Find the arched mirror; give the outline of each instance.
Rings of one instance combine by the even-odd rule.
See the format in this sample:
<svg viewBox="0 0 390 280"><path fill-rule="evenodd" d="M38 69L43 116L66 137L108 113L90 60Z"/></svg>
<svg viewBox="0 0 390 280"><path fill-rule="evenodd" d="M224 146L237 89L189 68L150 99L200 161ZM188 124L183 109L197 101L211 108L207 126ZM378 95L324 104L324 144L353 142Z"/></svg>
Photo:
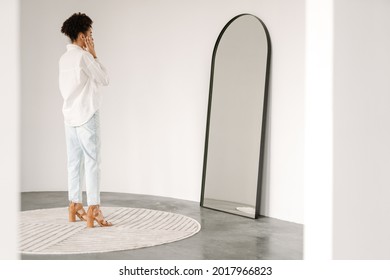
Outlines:
<svg viewBox="0 0 390 280"><path fill-rule="evenodd" d="M248 14L243 14L235 17L226 24L216 41L212 59L204 157L201 199L200 206L252 218L258 218L260 210L260 204L264 150L265 128L267 112L267 100L271 47L269 34L263 22L255 16Z"/></svg>

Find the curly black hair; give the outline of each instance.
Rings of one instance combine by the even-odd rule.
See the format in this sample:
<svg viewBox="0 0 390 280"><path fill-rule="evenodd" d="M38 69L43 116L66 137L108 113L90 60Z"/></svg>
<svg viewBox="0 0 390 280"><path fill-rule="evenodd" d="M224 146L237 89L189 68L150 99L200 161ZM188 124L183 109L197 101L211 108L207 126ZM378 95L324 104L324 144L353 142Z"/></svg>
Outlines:
<svg viewBox="0 0 390 280"><path fill-rule="evenodd" d="M92 25L93 21L86 14L82 13L78 12L80 13L75 13L64 22L61 28L61 32L63 33L70 38L73 43L76 40L79 33L80 32L84 33L88 31L88 29L92 27Z"/></svg>

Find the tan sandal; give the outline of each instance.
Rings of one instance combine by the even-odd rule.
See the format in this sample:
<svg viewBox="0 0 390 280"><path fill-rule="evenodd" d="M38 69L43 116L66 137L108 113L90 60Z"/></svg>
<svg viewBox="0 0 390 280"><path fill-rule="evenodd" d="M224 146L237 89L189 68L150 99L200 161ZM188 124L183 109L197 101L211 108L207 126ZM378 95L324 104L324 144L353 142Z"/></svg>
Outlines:
<svg viewBox="0 0 390 280"><path fill-rule="evenodd" d="M68 210L69 210L69 222L75 222L76 220L76 216L82 221L87 221L87 214L83 207L82 203L80 203L70 202Z"/></svg>
<svg viewBox="0 0 390 280"><path fill-rule="evenodd" d="M93 228L94 226L94 221L95 221L102 227L112 226L112 223L105 220L101 211L99 205L92 205L90 206L89 206L87 214L87 227L89 228Z"/></svg>

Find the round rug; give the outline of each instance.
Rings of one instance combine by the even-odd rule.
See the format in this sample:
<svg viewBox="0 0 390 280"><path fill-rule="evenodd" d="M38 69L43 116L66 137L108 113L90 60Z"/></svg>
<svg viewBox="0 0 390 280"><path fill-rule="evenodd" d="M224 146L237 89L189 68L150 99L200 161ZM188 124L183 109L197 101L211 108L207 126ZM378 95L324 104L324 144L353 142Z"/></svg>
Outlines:
<svg viewBox="0 0 390 280"><path fill-rule="evenodd" d="M109 207L101 207L102 212L107 220L114 224L110 227L100 227L95 221L95 228L86 228L86 222L80 221L76 216L76 222L68 222L68 207L60 208L43 209L27 211L22 211L20 217L19 239L20 253L29 254L76 254L105 252L134 249L153 246L176 241L189 237L197 233L201 227L197 221L189 217L179 214L155 210L139 208Z"/></svg>

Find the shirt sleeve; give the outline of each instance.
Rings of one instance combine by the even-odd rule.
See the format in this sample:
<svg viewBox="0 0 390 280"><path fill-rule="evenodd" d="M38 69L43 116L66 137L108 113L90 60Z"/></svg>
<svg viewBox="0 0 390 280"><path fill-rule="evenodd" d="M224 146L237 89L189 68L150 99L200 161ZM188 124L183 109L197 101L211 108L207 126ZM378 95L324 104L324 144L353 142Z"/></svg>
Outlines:
<svg viewBox="0 0 390 280"><path fill-rule="evenodd" d="M96 81L99 85L103 86L107 86L109 83L109 77L106 69L102 64L97 58L95 60L92 55L88 53L84 58L85 62L83 69L88 76L92 79Z"/></svg>

